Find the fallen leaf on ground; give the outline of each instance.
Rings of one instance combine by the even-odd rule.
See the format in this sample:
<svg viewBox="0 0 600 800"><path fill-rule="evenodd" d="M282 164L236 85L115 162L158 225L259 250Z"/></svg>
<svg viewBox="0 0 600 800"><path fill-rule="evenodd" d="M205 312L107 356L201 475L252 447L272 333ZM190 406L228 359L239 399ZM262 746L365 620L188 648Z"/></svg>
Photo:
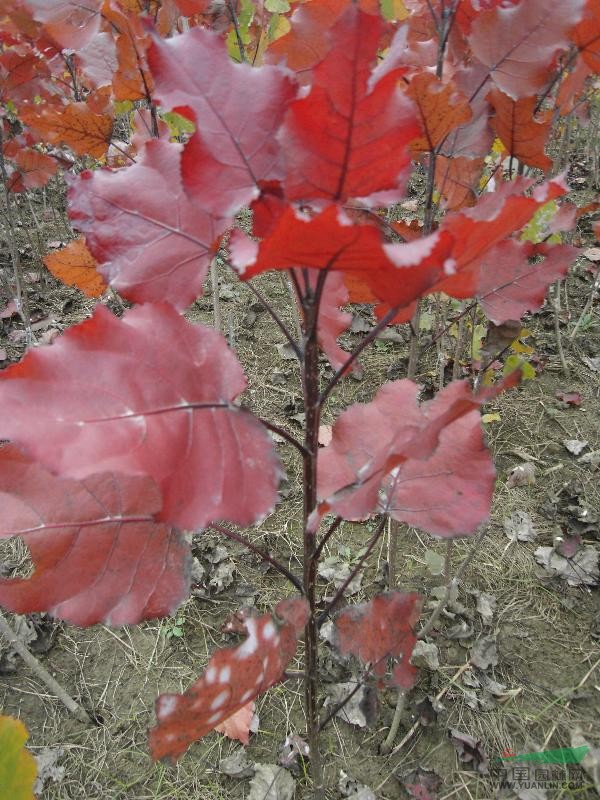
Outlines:
<svg viewBox="0 0 600 800"><path fill-rule="evenodd" d="M352 800L376 800L376 797L373 791L367 786L350 777L342 770L340 770L340 777L338 783L338 788L342 796L349 798Z"/></svg>
<svg viewBox="0 0 600 800"><path fill-rule="evenodd" d="M596 792L600 795L600 748L592 747L583 735L581 729L577 728L571 734L571 747L574 748L585 746L589 748L580 763L593 782Z"/></svg>
<svg viewBox="0 0 600 800"><path fill-rule="evenodd" d="M241 779L254 776L255 769L251 762L247 758L244 748L239 748L230 755L220 760L219 764L219 768L221 772L229 777Z"/></svg>
<svg viewBox="0 0 600 800"><path fill-rule="evenodd" d="M59 766L57 762L64 754L64 748L60 747L42 747L35 756L37 767L37 778L34 787L34 791L36 795L41 794L47 782L59 783L63 780L65 773L65 766Z"/></svg>
<svg viewBox="0 0 600 800"><path fill-rule="evenodd" d="M435 576L442 575L444 571L445 561L444 557L432 550L427 550L425 554L425 560L427 568L431 575Z"/></svg>
<svg viewBox="0 0 600 800"><path fill-rule="evenodd" d="M582 359L587 366L594 371L600 371L600 357L591 357L591 358L584 355Z"/></svg>
<svg viewBox="0 0 600 800"><path fill-rule="evenodd" d="M563 443L565 447L568 451L574 455L578 455L589 445L588 441L573 439L568 440L564 440Z"/></svg>
<svg viewBox="0 0 600 800"><path fill-rule="evenodd" d="M487 756L484 751L480 740L456 729L452 729L450 732L451 741L455 748L460 761L464 763L471 764L475 770L482 774L487 774L489 770L489 762Z"/></svg>
<svg viewBox="0 0 600 800"><path fill-rule="evenodd" d="M413 649L411 659L411 663L418 668L426 668L430 670L435 670L439 669L439 651L435 644L422 641L417 641Z"/></svg>
<svg viewBox="0 0 600 800"><path fill-rule="evenodd" d="M301 759L303 760L309 758L309 744L297 734L294 733L287 736L280 751L279 764L285 768L298 767L298 760Z"/></svg>
<svg viewBox="0 0 600 800"><path fill-rule="evenodd" d="M511 469L508 475L508 479L507 484L509 488L527 485L533 485L535 482L535 465L529 462L525 462L525 463L518 465Z"/></svg>
<svg viewBox="0 0 600 800"><path fill-rule="evenodd" d="M438 711L434 703L435 699L428 696L421 701L415 704L415 712L416 712L419 724L423 727L430 727L437 723Z"/></svg>
<svg viewBox="0 0 600 800"><path fill-rule="evenodd" d="M504 518L503 524L505 532L509 539L516 541L532 541L536 538L537 534L530 514L522 511L516 511L509 517Z"/></svg>
<svg viewBox="0 0 600 800"><path fill-rule="evenodd" d="M497 599L495 595L475 590L471 592L476 598L476 611L480 614L484 625L490 625L493 619L493 615L496 609L497 603Z"/></svg>
<svg viewBox="0 0 600 800"><path fill-rule="evenodd" d="M593 262L600 262L600 247L591 247L583 251L582 255L589 260Z"/></svg>
<svg viewBox="0 0 600 800"><path fill-rule="evenodd" d="M338 556L332 555L320 562L317 570L319 575L328 581L332 581L335 587L339 588L349 576L352 570L351 565L344 561ZM360 571L351 581L346 590L346 594L351 596L357 593L360 589L363 575Z"/></svg>
<svg viewBox="0 0 600 800"><path fill-rule="evenodd" d="M9 319L14 316L18 316L19 312L18 307L16 301L13 299L8 302L6 307L0 312L0 319Z"/></svg>
<svg viewBox="0 0 600 800"><path fill-rule="evenodd" d="M417 800L437 800L438 796L438 792L442 784L442 778L434 772L418 767L417 769L404 776L399 779L402 784L409 795Z"/></svg>
<svg viewBox="0 0 600 800"><path fill-rule="evenodd" d="M580 549L573 557L568 559L558 553L554 547L539 547L534 554L536 560L551 576L559 576L566 580L570 586L586 585L595 586L600 579L599 563L599 555L597 549L591 544Z"/></svg>
<svg viewBox="0 0 600 800"><path fill-rule="evenodd" d="M335 714L349 724L364 728L372 725L376 720L378 713L377 692L371 687L362 685L344 705ZM325 701L325 707L335 707L347 698L356 687L356 680L331 685L328 689L328 696Z"/></svg>
<svg viewBox="0 0 600 800"><path fill-rule="evenodd" d="M571 406L577 407L581 406L582 400L582 395L578 392L568 392L557 390L555 394L556 398L565 404Z"/></svg>
<svg viewBox="0 0 600 800"><path fill-rule="evenodd" d="M246 800L292 800L295 790L295 782L293 777L282 767L275 765L256 763L254 766L255 772L254 776L250 782L250 790Z"/></svg>
<svg viewBox="0 0 600 800"><path fill-rule="evenodd" d="M498 665L498 656L495 636L483 636L476 641L472 649L470 659L472 664L481 670L485 670L492 666Z"/></svg>

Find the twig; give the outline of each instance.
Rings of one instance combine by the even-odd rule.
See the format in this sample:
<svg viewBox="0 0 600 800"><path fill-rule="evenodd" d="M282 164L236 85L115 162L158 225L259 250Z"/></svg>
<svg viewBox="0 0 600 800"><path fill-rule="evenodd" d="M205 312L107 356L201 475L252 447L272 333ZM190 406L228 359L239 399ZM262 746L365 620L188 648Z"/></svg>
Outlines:
<svg viewBox="0 0 600 800"><path fill-rule="evenodd" d="M244 45L234 4L231 0L226 0L227 6L234 29L239 50L241 62L247 63L247 59Z"/></svg>
<svg viewBox="0 0 600 800"><path fill-rule="evenodd" d="M366 347L375 339L394 317L398 312L401 306L395 306L388 311L385 315L357 346L343 364L336 372L320 396L319 402L322 406L335 386Z"/></svg>
<svg viewBox="0 0 600 800"><path fill-rule="evenodd" d="M89 724L94 721L81 705L76 702L44 667L19 638L8 622L4 614L0 610L0 631L10 644L31 670L56 696L75 717L84 724Z"/></svg>
<svg viewBox="0 0 600 800"><path fill-rule="evenodd" d="M587 680L600 664L600 658L588 671L584 676L579 683L575 688L575 691L583 687ZM554 723L550 731L546 737L542 747L542 750L547 747L559 724L557 719ZM565 708L569 706L572 698L567 699L565 704Z"/></svg>
<svg viewBox="0 0 600 800"><path fill-rule="evenodd" d="M552 304L554 315L554 328L558 353L564 376L569 379L570 373L569 368L567 364L562 343L560 328L560 281L558 281L555 286L555 293L552 299Z"/></svg>
<svg viewBox="0 0 600 800"><path fill-rule="evenodd" d="M471 662L467 660L457 671L452 677L449 682L435 697L435 701L438 702L442 699L456 681L465 671L471 667ZM414 734L421 726L420 722L418 721L412 726L399 743L391 752L390 755L394 755L401 750L404 745L411 739ZM391 776L390 774L382 783L376 787L375 792L377 793L389 779Z"/></svg>
<svg viewBox="0 0 600 800"><path fill-rule="evenodd" d="M283 322L270 304L253 284L248 281L245 285L249 290L257 299L269 314L287 339L298 360L302 363L304 356L303 350L295 340Z"/></svg>
<svg viewBox="0 0 600 800"><path fill-rule="evenodd" d="M577 333L585 317L591 308L596 297L600 289L600 269L596 276L592 289L592 291L580 316L574 328L569 337L570 340L573 340Z"/></svg>
<svg viewBox="0 0 600 800"><path fill-rule="evenodd" d="M366 548L362 556L350 573L338 589L332 599L323 611L319 616L318 621L319 628L324 623L337 604L344 595L348 587L352 581L361 570L384 530L387 519L387 517L383 516Z"/></svg>
<svg viewBox="0 0 600 800"><path fill-rule="evenodd" d="M422 640L428 635L449 601L453 588L457 585L465 571L471 562L486 532L485 527L478 534L470 551L459 567L454 577L450 580L450 570L453 545L453 539L448 539L447 544L444 573L447 581L446 590L425 625L417 635L417 639ZM406 691L399 689L396 706L393 719L387 736L380 748L382 756L392 752L392 747L397 734L406 700ZM397 752L397 747L393 752Z"/></svg>
<svg viewBox="0 0 600 800"><path fill-rule="evenodd" d="M222 329L221 313L220 308L219 282L218 277L217 259L213 258L210 265L210 273L213 302L213 307L214 327L216 331L220 333Z"/></svg>
<svg viewBox="0 0 600 800"><path fill-rule="evenodd" d="M244 537L216 523L211 523L209 527L225 537L238 543L250 550L287 578L302 595L304 592L302 584L288 569L269 554L265 552Z"/></svg>

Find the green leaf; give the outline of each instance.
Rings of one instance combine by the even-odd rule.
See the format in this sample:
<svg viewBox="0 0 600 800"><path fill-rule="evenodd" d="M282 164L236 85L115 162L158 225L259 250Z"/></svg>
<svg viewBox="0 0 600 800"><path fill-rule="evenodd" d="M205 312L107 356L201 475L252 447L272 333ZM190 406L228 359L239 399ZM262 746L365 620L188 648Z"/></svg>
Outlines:
<svg viewBox="0 0 600 800"><path fill-rule="evenodd" d="M425 560L429 573L434 576L442 575L444 571L445 558L433 550L427 550L425 554Z"/></svg>
<svg viewBox="0 0 600 800"><path fill-rule="evenodd" d="M37 768L35 760L29 751L25 749L24 745L28 738L28 732L21 721L8 716L0 716L0 797L12 800L34 800L33 787L36 778Z"/></svg>
<svg viewBox="0 0 600 800"><path fill-rule="evenodd" d="M173 137L179 137L185 134L191 134L195 132L196 127L192 121L177 113L172 111L170 112L161 113L161 117L169 128L170 136Z"/></svg>
<svg viewBox="0 0 600 800"><path fill-rule="evenodd" d="M528 362L524 361L517 355L510 355L506 360L503 369L503 375L507 375L518 369L520 369L522 373L522 380L530 380L536 378L536 372L534 367Z"/></svg>
<svg viewBox="0 0 600 800"><path fill-rule="evenodd" d="M561 243L561 237L559 233L554 234L548 237L548 226L555 215L558 211L559 207L556 200L552 200L539 208L523 231L520 239L524 241L529 241L536 244L545 241L552 243Z"/></svg>
<svg viewBox="0 0 600 800"><path fill-rule="evenodd" d="M266 0L265 7L269 12L274 13L287 13L290 9L290 5L288 0Z"/></svg>

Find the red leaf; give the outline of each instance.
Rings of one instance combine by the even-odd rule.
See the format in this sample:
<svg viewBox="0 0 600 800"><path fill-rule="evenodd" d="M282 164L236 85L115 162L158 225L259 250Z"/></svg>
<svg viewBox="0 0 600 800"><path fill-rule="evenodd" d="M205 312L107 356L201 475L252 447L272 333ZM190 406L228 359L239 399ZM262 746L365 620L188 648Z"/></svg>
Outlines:
<svg viewBox="0 0 600 800"><path fill-rule="evenodd" d="M452 253L454 261L449 260L445 266L447 277L435 285L430 291L440 291L457 298L474 297L477 292L482 257L496 244L527 224L538 209L547 202L564 194L567 189L561 178L549 181L537 187L529 198L524 193L533 183L528 179L518 179L502 184L499 190L481 196L474 207L455 214L447 215L441 227L454 237L455 243Z"/></svg>
<svg viewBox="0 0 600 800"><path fill-rule="evenodd" d="M215 726L214 730L222 734L231 739L237 739L245 745L249 744L250 727L254 715L255 705L255 701L251 701L240 708L220 724Z"/></svg>
<svg viewBox="0 0 600 800"><path fill-rule="evenodd" d="M156 40L148 52L148 60L155 79L157 93L163 105L186 115L196 123L196 131L185 148L182 160L183 186L201 205L216 214L225 215L233 214L257 196L259 182L282 179L283 171L280 148L275 136L294 90L290 77L278 67L268 66L253 68L247 64L236 64L230 59L223 41L215 33L198 28L167 40Z"/></svg>
<svg viewBox="0 0 600 800"><path fill-rule="evenodd" d="M531 96L543 88L550 81L549 67L557 51L569 46L568 31L582 16L585 0L522 0L516 6L497 6L481 12L473 22L468 40L475 57L487 67L496 86L514 99Z"/></svg>
<svg viewBox="0 0 600 800"><path fill-rule="evenodd" d="M352 313L340 310L349 303L349 293L341 273L333 272L327 276L323 290L319 310L319 321L317 334L319 346L326 355L332 367L336 370L342 366L350 355L337 344L337 338L344 332L348 330L352 322ZM309 273L309 282L314 286L317 281L318 271L312 269Z"/></svg>
<svg viewBox="0 0 600 800"><path fill-rule="evenodd" d="M111 85L113 80L113 76L118 66L115 40L111 32L99 32L85 48L79 50L75 55L77 64L81 67L86 85L91 88L96 88Z"/></svg>
<svg viewBox="0 0 600 800"><path fill-rule="evenodd" d="M525 164L547 171L552 165L552 159L547 156L544 149L552 128L551 116L549 112L542 114L537 119L535 112L537 104L537 97L524 97L515 101L503 92L496 89L491 91L488 97L495 110L495 115L492 119L492 124L497 136L502 142L508 153Z"/></svg>
<svg viewBox="0 0 600 800"><path fill-rule="evenodd" d="M351 224L346 216L334 205L312 218L298 217L292 208L286 209L267 238L259 245L237 230L232 234L230 247L232 263L238 270L242 279L246 280L268 269L284 269L303 267L344 272L369 287L375 296L393 305L407 305L437 280L446 256L450 253L453 242L449 235L437 233L406 244L384 244L379 229L372 225Z"/></svg>
<svg viewBox="0 0 600 800"><path fill-rule="evenodd" d="M489 516L495 480L495 472L491 455L485 445L478 411L472 411L441 430L438 447L428 460L410 459L395 469L383 488L387 499L381 501L393 518L437 536L450 537L473 533Z"/></svg>
<svg viewBox="0 0 600 800"><path fill-rule="evenodd" d="M573 39L581 54L582 59L588 67L596 73L600 73L600 7L596 0L587 0L586 4L584 17L575 28L573 34Z"/></svg>
<svg viewBox="0 0 600 800"><path fill-rule="evenodd" d="M350 7L332 29L332 47L322 62L315 68L313 84L309 95L291 103L280 135L286 158L287 167L285 187L287 199L307 201L318 199L344 201L350 197L366 198L383 190L397 190L402 173L409 162L408 144L420 131L413 106L397 88L399 73L397 69L370 85L371 69L376 60L383 26L382 20Z"/></svg>
<svg viewBox="0 0 600 800"><path fill-rule="evenodd" d="M152 757L156 760L167 757L174 760L181 756L191 743L201 738L252 700L282 680L285 668L295 654L298 639L308 618L308 607L305 600L297 598L281 601L275 609L275 616L268 614L258 617L250 617L246 622L248 637L239 647L220 649L213 654L202 676L183 694L160 695L156 703L157 725L150 732L150 745Z"/></svg>
<svg viewBox="0 0 600 800"><path fill-rule="evenodd" d="M525 312L538 310L543 305L548 287L557 280L565 276L570 266L579 254L578 249L567 245L535 245L510 239L498 243L490 250L481 263L476 294L487 317L497 324L512 320L520 319ZM544 255L543 261L532 259Z"/></svg>
<svg viewBox="0 0 600 800"><path fill-rule="evenodd" d="M300 74L301 79L306 79L310 70L326 55L331 45L328 34L330 29L351 4L352 0L311 0L311 2L299 4L295 9L291 17L291 31L270 44L265 59L272 63L282 62L290 69ZM358 4L362 10L368 13L379 15L380 11L378 0L361 0Z"/></svg>
<svg viewBox="0 0 600 800"><path fill-rule="evenodd" d="M201 528L211 520L228 519L246 526L263 517L274 506L281 469L269 435L255 417L231 403L246 387L242 368L222 336L210 328L189 323L168 305L137 306L118 319L102 306L97 307L93 318L73 327L55 341L52 347L30 351L21 362L0 375L0 435L24 446L30 454L58 474L79 479L105 470L152 476L162 490L164 506L159 518L185 528Z"/></svg>
<svg viewBox="0 0 600 800"><path fill-rule="evenodd" d="M370 403L352 405L340 415L333 426L332 443L319 452L318 492L320 500L316 517L331 511L347 519L356 520L364 519L380 505L380 488L388 483L390 475L395 468L413 460L426 470L427 460L435 456L445 427L476 409L500 392L518 382L520 374L511 374L504 382L475 395L466 381L455 381L446 387L432 400L417 406L419 387L408 379L384 384ZM473 518L467 508L464 512L465 521L458 519L449 534L463 525L462 530L466 533ZM435 529L436 535L444 535L444 531L438 525ZM424 488L424 502L429 502L427 498L427 488ZM419 502L416 488L412 499ZM409 467L408 475L416 474L413 468Z"/></svg>
<svg viewBox="0 0 600 800"><path fill-rule="evenodd" d="M578 407L582 404L582 395L578 392L568 392L557 390L555 396L561 401L567 405Z"/></svg>
<svg viewBox="0 0 600 800"><path fill-rule="evenodd" d="M405 689L410 689L416 680L417 669L409 663L416 641L416 637L413 629L420 616L422 600L417 593L392 592L375 596L370 602L345 608L334 618L334 644L342 655L353 654L365 665L369 665L376 676L380 679L385 675L388 658L394 658L399 661L394 667L390 684Z"/></svg>
<svg viewBox="0 0 600 800"><path fill-rule="evenodd" d="M86 172L71 182L69 194L69 210L75 226L86 234L86 243L100 265L100 270L108 282L126 298L135 302L161 302L166 298L176 309L183 310L199 295L209 267L215 241L229 221L214 218L206 209L191 201L183 191L180 175L181 145L155 140L147 143L140 161L127 169Z"/></svg>
<svg viewBox="0 0 600 800"><path fill-rule="evenodd" d="M160 492L150 478L109 473L91 475L83 481L59 478L27 459L11 445L0 449L0 490L3 500L1 537L20 536L29 548L35 569L30 577L0 580L0 604L18 614L43 611L77 625L87 626L101 622L112 625L133 624L145 619L172 614L189 593L191 557L188 545L180 534L154 520L161 507Z"/></svg>
<svg viewBox="0 0 600 800"><path fill-rule="evenodd" d="M34 18L44 24L44 33L50 37L63 49L77 50L89 43L98 32L101 20L100 9L103 0L26 0L24 5L30 9Z"/></svg>

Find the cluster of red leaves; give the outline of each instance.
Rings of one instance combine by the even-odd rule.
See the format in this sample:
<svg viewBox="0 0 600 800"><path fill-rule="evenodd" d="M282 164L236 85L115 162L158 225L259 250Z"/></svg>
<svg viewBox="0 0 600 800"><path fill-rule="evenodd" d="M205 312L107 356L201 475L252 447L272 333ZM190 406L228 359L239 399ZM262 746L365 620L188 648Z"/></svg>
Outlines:
<svg viewBox="0 0 600 800"><path fill-rule="evenodd" d="M240 208L252 206L253 238L236 228L229 237L231 262L244 281L269 269L287 269L307 292L323 277L318 339L334 366L344 368L344 354L336 340L350 320L339 308L351 301L375 303L377 313L406 321L419 298L430 292L479 299L489 318L498 324L540 307L548 285L565 273L575 254L573 247L521 241L520 232L539 208L567 191L561 178L534 187L531 179L499 182L499 188L478 196L486 157L495 134L511 157L544 170L550 117L536 113L540 95L574 67L581 83L598 65L598 19L595 0L459 0L455 25L447 30L438 4L414 0L408 19L392 25L381 20L375 0L312 0L290 13L289 32L272 43L262 67L232 62L223 37L229 26L205 0L165 0L146 4L155 24L153 33L135 4L120 0L12 0L10 18L0 19L0 78L27 131L4 142L4 155L12 162L12 189L43 185L64 145L80 156L110 158L114 100L145 100L152 113L139 115L136 136L120 147L134 164L85 172L70 180L69 211L103 277L89 292L111 285L134 304L119 320L102 307L50 347L32 352L0 377L0 436L18 445L0 450L0 486L7 512L1 536L23 536L36 566L30 578L0 580L0 602L17 611L45 610L79 624L132 622L172 612L188 592L189 549L179 529L200 529L220 519L248 526L271 512L282 470L271 439L261 421L235 403L246 385L241 366L220 335L180 316L202 289L209 262ZM313 522L329 511L351 520L382 511L440 537L474 532L488 514L494 474L476 411L494 392L473 396L467 384L456 382L419 407L417 385L403 381L383 386L371 403L352 406L341 415L319 457L319 502ZM178 757L192 741L225 721L282 678L308 614L303 599L291 599L266 616L248 619L246 642L215 654L200 680L185 694L160 697L152 743L154 757ZM343 652L353 653L381 678L388 658L400 659L393 672L395 685L409 686L414 677L409 662L418 603L415 597L392 594L337 616L335 633ZM447 212L439 226L421 237L418 227L396 226L394 238L379 209L404 198L412 158L426 162ZM90 257L76 245L53 268L89 286ZM185 143L171 143L156 107L193 122L194 132ZM261 32L270 18L255 12L256 62L268 43ZM443 71L438 63L439 38L449 36ZM184 14L191 30L171 37Z"/></svg>

